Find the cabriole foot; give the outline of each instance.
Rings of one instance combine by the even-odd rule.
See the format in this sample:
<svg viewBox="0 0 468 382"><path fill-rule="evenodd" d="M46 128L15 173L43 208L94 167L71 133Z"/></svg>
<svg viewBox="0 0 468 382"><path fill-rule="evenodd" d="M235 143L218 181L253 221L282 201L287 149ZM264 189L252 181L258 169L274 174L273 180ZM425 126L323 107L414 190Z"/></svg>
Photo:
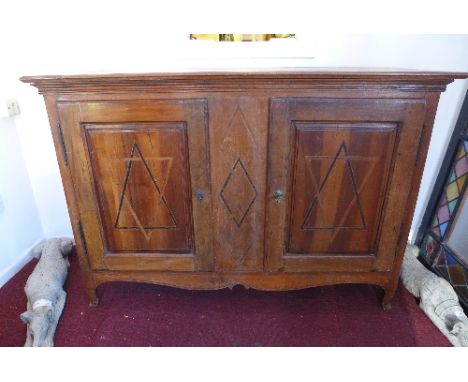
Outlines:
<svg viewBox="0 0 468 382"><path fill-rule="evenodd" d="M86 288L86 292L89 300L89 306L92 307L96 307L99 303L99 299L96 292L96 288Z"/></svg>
<svg viewBox="0 0 468 382"><path fill-rule="evenodd" d="M384 310L386 311L391 309L391 301L394 295L395 291L385 289L381 304L383 309Z"/></svg>

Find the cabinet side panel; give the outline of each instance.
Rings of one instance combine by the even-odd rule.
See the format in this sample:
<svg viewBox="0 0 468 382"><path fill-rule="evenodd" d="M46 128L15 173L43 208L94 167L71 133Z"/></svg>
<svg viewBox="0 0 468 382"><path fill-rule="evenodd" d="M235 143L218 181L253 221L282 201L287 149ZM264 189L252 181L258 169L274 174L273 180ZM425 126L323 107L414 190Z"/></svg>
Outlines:
<svg viewBox="0 0 468 382"><path fill-rule="evenodd" d="M46 95L44 98L47 110L50 125L63 185L72 228L75 240L75 246L79 259L81 268L84 275L85 287L88 288L94 287L94 282L87 256L86 245L81 239L80 225L79 223L80 219L74 187L68 164L65 160L66 156L66 152L61 151L67 148L62 144L63 140L60 130L60 122L57 107L57 101L55 97Z"/></svg>
<svg viewBox="0 0 468 382"><path fill-rule="evenodd" d="M73 181L74 189L74 193L77 204L80 222L79 236L87 253L88 259L91 269L96 270L105 269L104 259L103 255L105 251L102 239L102 231L99 222L96 207L95 193L93 191L92 182L87 160L87 152L84 144L84 140L80 126L80 104L76 103L63 103L59 102L57 105L59 118L62 131L63 147L67 149L68 167Z"/></svg>
<svg viewBox="0 0 468 382"><path fill-rule="evenodd" d="M428 93L426 96L426 110L423 127L420 136L420 143L419 141L420 150L416 155L414 165L414 171L412 180L411 191L407 201L405 221L401 228L400 236L397 250L395 255L395 259L392 265L391 278L388 284L386 298L383 303L388 303L393 296L397 288L404 254L413 217L420 185L429 146L435 117L440 96L440 93Z"/></svg>
<svg viewBox="0 0 468 382"><path fill-rule="evenodd" d="M386 196L386 211L382 223L382 230L377 250L379 256L375 265L375 269L380 270L391 270L395 261L395 257L398 253L398 247L402 241L406 243L408 237L408 233L403 237L404 228L406 219L411 221L415 200L411 201L412 185L413 180L418 181L418 166L416 162L419 155L419 150L424 150L425 138L424 120L426 112L426 101L422 100L418 103L408 104L402 117L403 124L400 135L398 149L394 166L394 170L390 182L390 186Z"/></svg>

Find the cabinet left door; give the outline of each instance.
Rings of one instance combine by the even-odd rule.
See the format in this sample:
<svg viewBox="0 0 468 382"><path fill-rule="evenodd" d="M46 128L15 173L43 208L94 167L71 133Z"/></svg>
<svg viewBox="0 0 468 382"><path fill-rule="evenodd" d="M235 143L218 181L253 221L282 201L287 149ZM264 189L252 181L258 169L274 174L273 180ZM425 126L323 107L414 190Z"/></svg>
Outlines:
<svg viewBox="0 0 468 382"><path fill-rule="evenodd" d="M58 102L58 113L66 158L72 177L80 218L78 229L92 269L97 270L211 271L213 267L212 244L210 178L206 100L188 99L182 100Z"/></svg>

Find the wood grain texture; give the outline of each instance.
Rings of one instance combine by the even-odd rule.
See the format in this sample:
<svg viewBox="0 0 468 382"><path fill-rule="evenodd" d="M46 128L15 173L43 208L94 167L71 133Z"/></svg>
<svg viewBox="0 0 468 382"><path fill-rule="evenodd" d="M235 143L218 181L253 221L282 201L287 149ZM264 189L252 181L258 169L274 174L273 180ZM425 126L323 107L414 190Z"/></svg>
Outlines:
<svg viewBox="0 0 468 382"><path fill-rule="evenodd" d="M268 99L264 97L218 97L209 98L210 106L210 129L211 157L213 162L212 179L213 194L215 269L219 271L263 271L264 235L264 201L266 177L265 173L268 120Z"/></svg>
<svg viewBox="0 0 468 382"><path fill-rule="evenodd" d="M414 135L421 131L425 108L425 100L337 99L274 98L271 107L270 143L268 179L267 262L269 271L310 271L316 269L355 269L365 267L369 270L390 270L398 239L400 223L409 189L408 173L412 171L416 151L407 146L414 143ZM277 203L272 196L278 189L285 193L284 201Z"/></svg>
<svg viewBox="0 0 468 382"><path fill-rule="evenodd" d="M405 91L443 91L447 85L455 79L466 78L467 73L452 72L385 71L364 69L340 69L315 68L308 70L294 70L219 72L152 73L130 74L87 75L65 76L24 76L20 80L37 86L41 94L58 93L64 94L68 93L93 92L102 93L110 90L114 93L125 92L136 92L143 90L149 92L159 91L172 92L176 89L180 91L231 91L236 92L255 89L282 90L290 89L292 82L297 89L320 88L360 89L364 87L389 90L396 89L401 89Z"/></svg>
<svg viewBox="0 0 468 382"><path fill-rule="evenodd" d="M405 215L400 230L400 237L391 271L391 276L386 287L384 288L385 292L382 302L383 309L390 309L390 303L397 289L404 254L406 247L406 239L409 234L412 222L415 207L428 150L440 95L440 93L428 93L426 96L426 111L422 130L420 131L414 163L414 170L411 182L411 189L407 201Z"/></svg>
<svg viewBox="0 0 468 382"><path fill-rule="evenodd" d="M78 256L80 264L84 277L85 288L89 293L90 301L97 302L97 298L90 295L95 293L96 283L93 274L91 270L86 247L80 237L80 218L77 200L73 181L69 167L65 158L66 153L64 150L66 149L62 144L61 128L58 114L57 101L55 97L49 96L44 97L53 139L56 150L56 154L58 162L68 209L69 216L72 223L72 228L75 239L75 250Z"/></svg>
<svg viewBox="0 0 468 382"><path fill-rule="evenodd" d="M201 100L174 101L136 102L115 102L59 103L59 111L65 144L70 153L69 167L77 185L76 190L83 233L88 249L91 268L96 269L146 269L151 264L151 269L195 270L212 270L213 258L211 244L211 201L209 183L209 159L205 102ZM191 254L192 261L187 261L187 256L176 256L176 254ZM197 191L203 192L203 200L196 199ZM121 253L132 254L122 257Z"/></svg>
<svg viewBox="0 0 468 382"><path fill-rule="evenodd" d="M308 273L304 272L294 273L266 273L244 272L229 273L215 272L150 272L99 271L95 273L96 284L112 281L124 281L153 283L187 289L206 290L229 288L239 285L260 290L273 291L296 290L316 286L339 284L368 283L383 287L387 285L389 272L319 272Z"/></svg>
<svg viewBox="0 0 468 382"><path fill-rule="evenodd" d="M319 254L332 253L370 254L375 251L375 242L382 205L395 142L397 124L357 122L351 123L301 123L292 123L296 138L294 144L295 151L292 158L291 183L290 187L292 192L289 215L289 231L287 247L288 253Z"/></svg>
<svg viewBox="0 0 468 382"><path fill-rule="evenodd" d="M83 124L85 132L96 191L98 197L101 220L106 241L106 247L109 252L158 252L191 253L193 248L190 180L188 165L188 151L185 125L181 123L127 123L118 125L110 124Z"/></svg>
<svg viewBox="0 0 468 382"><path fill-rule="evenodd" d="M165 73L128 75L56 76L22 77L23 81L38 87L45 98L78 251L85 277L85 287L91 302L97 303L96 288L100 283L119 280L156 283L191 289L216 289L240 285L265 290L285 290L340 283L370 283L384 288L383 306L388 307L397 285L404 248L411 222L440 92L455 78L467 78L467 73L415 72L344 70L284 70L272 72ZM109 164L109 158L118 158L119 164ZM152 236L163 230L163 236Z"/></svg>

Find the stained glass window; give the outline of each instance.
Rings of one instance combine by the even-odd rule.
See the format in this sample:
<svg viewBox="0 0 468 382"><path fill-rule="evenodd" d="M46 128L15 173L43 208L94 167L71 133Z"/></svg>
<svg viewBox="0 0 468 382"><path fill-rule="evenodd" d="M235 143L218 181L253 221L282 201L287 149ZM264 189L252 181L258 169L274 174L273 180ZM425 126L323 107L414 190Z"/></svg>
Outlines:
<svg viewBox="0 0 468 382"><path fill-rule="evenodd" d="M443 188L430 224L421 243L421 255L427 264L431 266L435 271L450 282L462 300L468 305L468 265L464 264L463 260L457 257L447 244L448 237L451 231L451 226L455 219L460 206L466 195L468 172L468 140L465 132L460 140Z"/></svg>
<svg viewBox="0 0 468 382"><path fill-rule="evenodd" d="M438 206L431 225L431 231L438 239L444 239L452 216L459 203L461 194L468 175L468 140L460 142L460 143L454 163L451 169L443 192L439 200Z"/></svg>

